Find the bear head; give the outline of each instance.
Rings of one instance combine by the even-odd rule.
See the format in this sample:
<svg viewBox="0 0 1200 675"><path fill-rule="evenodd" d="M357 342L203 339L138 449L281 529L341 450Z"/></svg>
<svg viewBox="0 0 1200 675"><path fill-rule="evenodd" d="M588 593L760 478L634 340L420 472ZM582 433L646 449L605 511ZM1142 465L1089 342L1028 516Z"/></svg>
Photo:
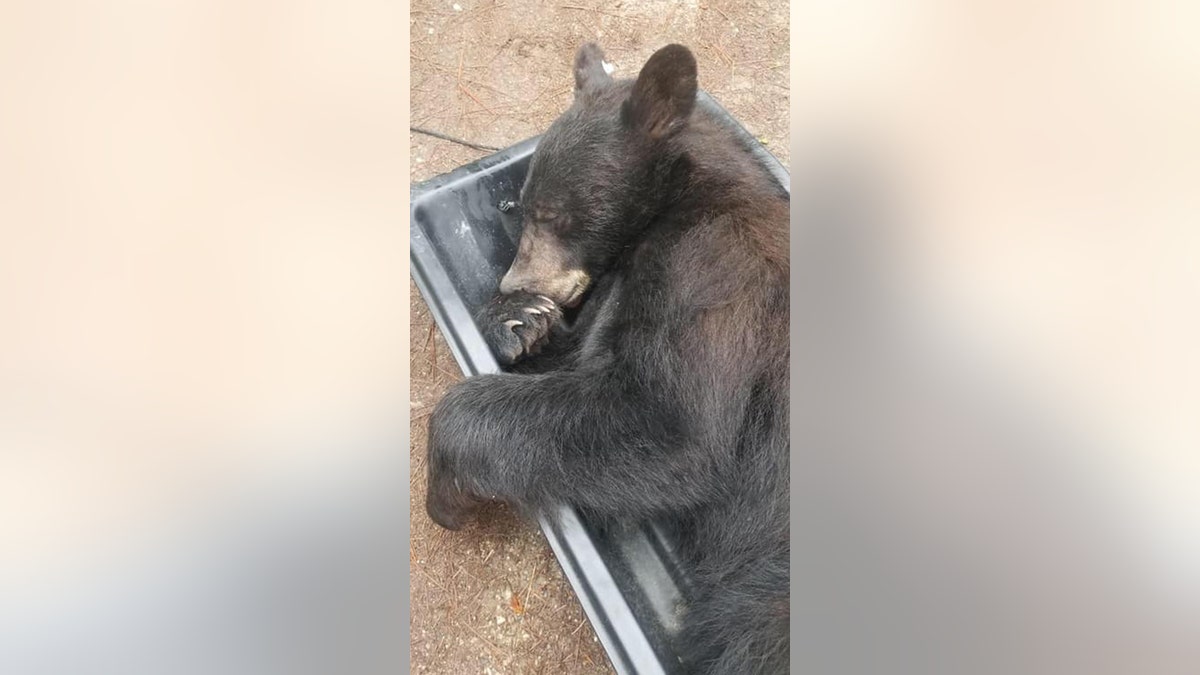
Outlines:
<svg viewBox="0 0 1200 675"><path fill-rule="evenodd" d="M540 294L565 307L577 305L593 281L610 266L618 253L634 241L647 225L673 198L686 171L687 157L676 141L694 110L697 91L697 65L692 53L682 45L667 45L653 54L633 81L611 78L600 47L589 42L580 48L574 62L575 97L572 106L557 119L541 139L531 161L520 199L523 227L516 258L500 284L501 293L521 291Z"/></svg>

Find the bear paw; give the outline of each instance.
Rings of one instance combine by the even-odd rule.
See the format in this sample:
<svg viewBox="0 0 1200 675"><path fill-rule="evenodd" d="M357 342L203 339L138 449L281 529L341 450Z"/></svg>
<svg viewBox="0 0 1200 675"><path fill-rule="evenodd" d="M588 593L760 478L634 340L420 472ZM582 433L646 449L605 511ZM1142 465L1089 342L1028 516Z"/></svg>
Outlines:
<svg viewBox="0 0 1200 675"><path fill-rule="evenodd" d="M562 318L561 310L554 302L543 296L521 291L508 294L498 295L479 312L476 321L498 362L505 366L511 365L524 356L536 355L549 339L551 330Z"/></svg>

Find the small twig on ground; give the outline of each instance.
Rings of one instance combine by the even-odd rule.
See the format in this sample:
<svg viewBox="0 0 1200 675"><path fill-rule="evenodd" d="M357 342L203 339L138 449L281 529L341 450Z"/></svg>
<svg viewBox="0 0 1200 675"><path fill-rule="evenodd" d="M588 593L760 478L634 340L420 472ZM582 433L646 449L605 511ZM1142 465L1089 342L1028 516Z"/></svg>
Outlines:
<svg viewBox="0 0 1200 675"><path fill-rule="evenodd" d="M719 43L714 43L714 49L718 56L726 63L732 66L733 63L732 60Z"/></svg>
<svg viewBox="0 0 1200 675"><path fill-rule="evenodd" d="M498 114L496 111L490 108L477 98L472 91L460 82L457 87L483 109L494 114Z"/></svg>
<svg viewBox="0 0 1200 675"><path fill-rule="evenodd" d="M448 593L447 588L434 579L432 575L422 568L418 567L418 571L429 583L445 593Z"/></svg>
<svg viewBox="0 0 1200 675"><path fill-rule="evenodd" d="M541 566L541 559L535 565L530 575L529 581L525 590L524 607L525 612L528 613L531 598L530 596L534 579Z"/></svg>
<svg viewBox="0 0 1200 675"><path fill-rule="evenodd" d="M431 321L428 329L426 339L424 345L424 349L428 354L430 346L434 336L436 324Z"/></svg>
<svg viewBox="0 0 1200 675"><path fill-rule="evenodd" d="M411 472L412 477L410 480L410 490L416 486L416 484L424 474L422 470L424 468L425 462L424 457L419 457Z"/></svg>
<svg viewBox="0 0 1200 675"><path fill-rule="evenodd" d="M604 11L599 9L581 6L569 5L559 5L558 8L560 9L580 11L587 11L612 17L618 18L622 18L621 15L616 14Z"/></svg>
<svg viewBox="0 0 1200 675"><path fill-rule="evenodd" d="M433 375L434 371L438 366L438 351L435 347L432 351L427 350L427 353L431 354L430 365L428 370L427 375ZM431 322L431 331L433 326Z"/></svg>
<svg viewBox="0 0 1200 675"><path fill-rule="evenodd" d="M465 627L479 639L502 656L508 655L507 651L503 650L485 636L479 631L468 623L457 623L457 625Z"/></svg>

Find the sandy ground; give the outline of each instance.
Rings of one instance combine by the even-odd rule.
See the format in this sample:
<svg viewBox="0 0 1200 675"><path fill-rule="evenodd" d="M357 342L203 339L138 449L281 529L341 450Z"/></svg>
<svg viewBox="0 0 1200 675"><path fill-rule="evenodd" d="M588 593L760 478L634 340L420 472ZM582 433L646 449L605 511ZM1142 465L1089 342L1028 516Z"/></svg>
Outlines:
<svg viewBox="0 0 1200 675"><path fill-rule="evenodd" d="M482 144L503 147L540 133L571 102L571 62L582 41L597 40L617 69L615 76L633 76L654 50L673 41L689 46L698 59L700 84L787 165L789 161L788 5L776 2L710 2L655 0L614 2L440 1L414 1L411 11L412 124ZM461 375L415 286L410 281L411 341L411 458L412 666L416 673L612 673L612 668L541 533L500 507L464 530L453 534L434 526L424 513L426 422L433 405ZM448 171L487 153L418 134L412 134L410 178L417 182Z"/></svg>

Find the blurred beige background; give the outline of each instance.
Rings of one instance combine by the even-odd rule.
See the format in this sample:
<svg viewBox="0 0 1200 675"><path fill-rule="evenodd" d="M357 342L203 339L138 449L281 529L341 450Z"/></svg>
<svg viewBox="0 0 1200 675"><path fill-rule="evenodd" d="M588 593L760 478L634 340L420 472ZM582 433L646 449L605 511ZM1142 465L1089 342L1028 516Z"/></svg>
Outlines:
<svg viewBox="0 0 1200 675"><path fill-rule="evenodd" d="M909 217L888 251L904 261L903 282L992 356L992 368L1024 381L1025 388L1099 443L1087 461L1107 474L1144 534L1164 548L1156 553L1200 590L1200 417L1200 265L1200 126L1200 47L1195 39L1200 9L1195 3L1158 0L1142 3L1052 1L891 3L853 0L845 3L793 3L793 121L799 158L807 144L839 137L871 150L892 179Z"/></svg>
<svg viewBox="0 0 1200 675"><path fill-rule="evenodd" d="M390 2L206 2L8 2L0 6L0 453L0 596L91 578L109 553L116 556L175 532L185 515L227 502L233 486L253 479L281 485L300 475L341 470L381 460L339 439L371 435L393 439L392 457L400 473L406 371L401 347L406 341L404 196L406 180L404 6Z"/></svg>
<svg viewBox="0 0 1200 675"><path fill-rule="evenodd" d="M794 640L808 640L792 654L819 662L845 640L854 647L831 656L885 664L873 672L932 672L929 662L955 663L947 672L1192 673L1200 661L1200 357L1200 190L1200 47L1195 39L1200 7L1186 2L853 0L792 3L793 164L802 166L820 149L849 146L883 175L890 191L882 212L893 220L865 248L885 274L882 286L910 303L901 313L934 347L908 378L868 368L847 396L848 422L829 424L862 444L845 443L824 462L818 449L795 467L793 505L811 493L837 495L802 513L832 513L806 542L807 563L858 535L866 553L832 561L833 574L795 579L811 602L793 609ZM970 396L938 398L941 373L930 362L963 379L979 377L1005 388L985 399L1001 423L971 428ZM889 344L898 334L854 335L861 342ZM848 623L822 633L823 621L840 613Z"/></svg>

